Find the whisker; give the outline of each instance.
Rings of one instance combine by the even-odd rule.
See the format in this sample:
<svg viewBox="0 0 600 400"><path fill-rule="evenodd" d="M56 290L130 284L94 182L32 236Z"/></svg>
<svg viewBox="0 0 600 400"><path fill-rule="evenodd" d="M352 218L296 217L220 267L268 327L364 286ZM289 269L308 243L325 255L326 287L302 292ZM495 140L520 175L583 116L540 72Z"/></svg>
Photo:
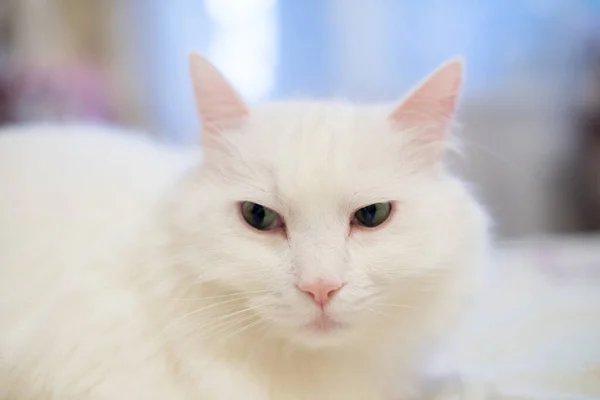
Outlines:
<svg viewBox="0 0 600 400"><path fill-rule="evenodd" d="M232 328L241 323L247 322L248 321L253 320L257 317L252 314L245 316L241 318L237 318L233 319L233 321L229 319L216 324L211 326L206 324L199 326L195 327L184 334L187 336L193 333L198 332L201 337L218 336L219 333L227 331L230 328ZM207 327L208 325L209 329L201 330L202 327Z"/></svg>
<svg viewBox="0 0 600 400"><path fill-rule="evenodd" d="M159 333L158 337L160 337L169 329L173 326L190 317L198 314L204 311L217 307L227 304L233 303L233 302L245 300L244 296L239 298L235 298L226 300L221 302L213 303L208 305L192 311L180 317L175 320L170 321L164 329Z"/></svg>
<svg viewBox="0 0 600 400"><path fill-rule="evenodd" d="M258 320L252 323L248 324L241 328L222 338L221 340L224 342L233 338L253 327L264 322L262 319L258 319Z"/></svg>
<svg viewBox="0 0 600 400"><path fill-rule="evenodd" d="M179 333L180 336L187 336L204 328L209 328L200 333L205 336L209 333L224 327L228 327L236 325L236 324L257 317L253 314L244 318L243 315L244 314L260 308L266 305L260 304L261 305L256 305L239 310L207 320L193 326L184 332ZM234 319L233 324L231 319L239 315L242 314L242 319Z"/></svg>
<svg viewBox="0 0 600 400"><path fill-rule="evenodd" d="M227 294L210 296L202 297L190 297L186 296L182 297L169 297L169 299L176 300L209 300L225 298L240 297L244 297L250 294L257 294L266 293L270 290L257 290L255 291L239 292Z"/></svg>
<svg viewBox="0 0 600 400"><path fill-rule="evenodd" d="M231 319L229 318L234 317L237 315L248 313L248 312L253 311L267 305L268 304L263 304L265 305L257 305L240 310L224 315L214 318L207 322L209 322L220 321L226 319ZM199 328L203 326L206 326L208 324L201 324L201 326L196 327ZM250 317L255 317L255 315L251 315Z"/></svg>
<svg viewBox="0 0 600 400"><path fill-rule="evenodd" d="M373 305L375 306L386 307L393 307L411 309L417 309L419 308L410 305L402 304L393 304L381 303L377 303Z"/></svg>
<svg viewBox="0 0 600 400"><path fill-rule="evenodd" d="M363 308L368 311L381 316L388 317L388 315L380 311L367 307Z"/></svg>

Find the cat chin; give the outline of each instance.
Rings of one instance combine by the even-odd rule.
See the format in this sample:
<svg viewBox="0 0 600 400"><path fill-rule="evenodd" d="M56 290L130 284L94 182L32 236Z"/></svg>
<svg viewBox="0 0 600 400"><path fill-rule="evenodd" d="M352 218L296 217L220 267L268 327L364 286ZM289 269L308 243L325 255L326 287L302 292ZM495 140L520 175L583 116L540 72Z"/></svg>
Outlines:
<svg viewBox="0 0 600 400"><path fill-rule="evenodd" d="M291 341L296 345L310 350L312 349L316 350L320 349L341 347L351 342L353 336L352 333L347 330L340 330L324 332L322 331L317 331L305 328L299 328L297 332L291 335Z"/></svg>

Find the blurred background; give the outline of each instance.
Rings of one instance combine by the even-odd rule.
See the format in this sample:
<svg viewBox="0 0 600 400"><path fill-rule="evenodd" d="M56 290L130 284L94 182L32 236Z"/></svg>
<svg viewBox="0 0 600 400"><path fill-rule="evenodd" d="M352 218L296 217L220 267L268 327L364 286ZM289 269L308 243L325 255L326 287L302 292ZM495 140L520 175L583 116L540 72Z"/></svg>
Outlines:
<svg viewBox="0 0 600 400"><path fill-rule="evenodd" d="M368 0L181 0L168 2L160 0L1 0L0 5L0 125L26 121L88 121L130 126L148 131L166 141L185 144L197 141L198 127L187 70L187 54L194 49L208 56L250 102L301 96L320 98L343 97L358 101L392 102L446 58L460 53L467 59L467 78L460 119L464 127L458 133L465 141L466 158L458 164L497 218L496 230L501 237L514 238L550 233L600 230L600 0Z"/></svg>

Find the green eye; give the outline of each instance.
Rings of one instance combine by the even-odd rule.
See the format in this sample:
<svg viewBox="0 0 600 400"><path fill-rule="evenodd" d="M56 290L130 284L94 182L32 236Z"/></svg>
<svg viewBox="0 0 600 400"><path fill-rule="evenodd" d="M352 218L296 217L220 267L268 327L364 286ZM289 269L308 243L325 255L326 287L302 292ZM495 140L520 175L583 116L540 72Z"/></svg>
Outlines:
<svg viewBox="0 0 600 400"><path fill-rule="evenodd" d="M245 201L241 203L241 213L245 221L254 228L263 231L267 231L275 229L282 226L282 221L279 215L274 211L259 204Z"/></svg>
<svg viewBox="0 0 600 400"><path fill-rule="evenodd" d="M388 219L391 213L392 208L392 204L389 202L385 203L377 203L369 205L358 210L354 213L353 223L366 227L371 228L377 227Z"/></svg>

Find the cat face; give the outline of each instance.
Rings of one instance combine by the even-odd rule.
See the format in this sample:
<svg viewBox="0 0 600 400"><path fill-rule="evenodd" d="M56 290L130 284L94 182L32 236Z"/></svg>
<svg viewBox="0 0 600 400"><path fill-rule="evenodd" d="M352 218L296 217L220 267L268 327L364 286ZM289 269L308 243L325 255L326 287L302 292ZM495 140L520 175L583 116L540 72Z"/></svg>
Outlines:
<svg viewBox="0 0 600 400"><path fill-rule="evenodd" d="M448 92L456 95L460 80L460 63L447 64L410 95L395 111L337 103L293 103L271 104L249 110L209 64L198 58L194 67L197 100L205 128L203 140L205 161L200 170L190 176L178 204L185 263L199 276L198 282L239 300L223 306L223 313L239 315L239 326L274 334L311 347L337 345L368 337L389 323L427 324L430 316L441 311L472 271L484 228L482 214L461 185L444 171L439 160L443 153L445 128L454 110L454 100L448 101ZM218 104L206 104L209 97L220 97ZM442 92L438 102L433 94Z"/></svg>

